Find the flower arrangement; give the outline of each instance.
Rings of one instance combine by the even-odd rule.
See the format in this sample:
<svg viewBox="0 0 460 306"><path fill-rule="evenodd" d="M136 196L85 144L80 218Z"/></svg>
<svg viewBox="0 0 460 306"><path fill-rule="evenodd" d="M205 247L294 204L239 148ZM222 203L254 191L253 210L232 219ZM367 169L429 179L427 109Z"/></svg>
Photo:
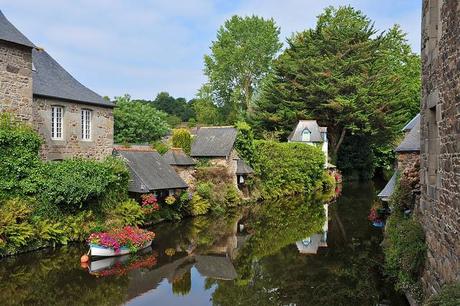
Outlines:
<svg viewBox="0 0 460 306"><path fill-rule="evenodd" d="M159 211L160 207L158 203L157 198L152 194L145 194L141 195L142 208L144 212L145 215L148 215L154 212Z"/></svg>
<svg viewBox="0 0 460 306"><path fill-rule="evenodd" d="M169 205L173 205L176 201L176 198L172 195L171 195L167 197L166 196L165 203Z"/></svg>
<svg viewBox="0 0 460 306"><path fill-rule="evenodd" d="M381 221L381 218L377 210L377 208L373 207L373 209L372 207L368 216L368 220L372 222L377 222Z"/></svg>
<svg viewBox="0 0 460 306"><path fill-rule="evenodd" d="M155 235L153 232L148 231L135 227L127 226L120 229L114 229L110 231L106 232L99 232L91 234L87 240L88 244L94 244L108 248L114 248L115 253L119 253L120 249L123 247L129 248L131 252L136 252L145 245L145 244L154 239Z"/></svg>
<svg viewBox="0 0 460 306"><path fill-rule="evenodd" d="M111 267L107 269L101 271L95 272L90 273L98 277L103 277L115 275L125 275L129 272L135 270L143 268L151 268L157 264L157 257L153 254L147 257L137 260L131 261L127 264L117 263Z"/></svg>

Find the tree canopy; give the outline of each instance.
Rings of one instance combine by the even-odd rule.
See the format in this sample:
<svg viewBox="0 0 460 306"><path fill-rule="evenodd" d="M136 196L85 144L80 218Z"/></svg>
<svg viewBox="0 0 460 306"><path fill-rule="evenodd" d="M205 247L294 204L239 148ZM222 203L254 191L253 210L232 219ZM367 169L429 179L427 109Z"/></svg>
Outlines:
<svg viewBox="0 0 460 306"><path fill-rule="evenodd" d="M260 82L270 70L272 62L282 45L279 40L280 31L273 19L266 19L256 16L239 17L235 15L225 22L217 32L217 39L211 43L211 54L205 56L205 73L210 84L205 85L211 87L214 100L223 110L226 121L235 121L237 116L251 108L254 95L258 90Z"/></svg>
<svg viewBox="0 0 460 306"><path fill-rule="evenodd" d="M404 123L410 120L418 112L420 85L420 57L412 52L401 29L397 25L385 32L380 32L375 29L372 21L361 12L348 6L336 8L329 7L318 17L316 27L296 34L288 39L288 48L274 61L273 72L264 82L261 98L257 100L253 120L260 135L264 131L280 131L283 138L287 136L299 119L317 119L321 125L327 126L331 153L336 157L341 145L349 136L356 135L364 136L370 140L370 149L381 146L386 146L394 140Z"/></svg>
<svg viewBox="0 0 460 306"><path fill-rule="evenodd" d="M116 97L115 102L116 106L113 111L114 119L114 141L117 143L129 142L127 143L149 143L158 139L165 135L168 131L169 127L166 121L167 114L158 110L151 104L137 101L131 101L131 97L127 94L122 97Z"/></svg>

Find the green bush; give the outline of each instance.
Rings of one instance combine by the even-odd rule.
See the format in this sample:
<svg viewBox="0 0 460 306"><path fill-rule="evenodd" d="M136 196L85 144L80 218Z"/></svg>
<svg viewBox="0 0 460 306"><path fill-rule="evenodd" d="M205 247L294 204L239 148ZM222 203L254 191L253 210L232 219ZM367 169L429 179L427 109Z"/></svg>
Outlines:
<svg viewBox="0 0 460 306"><path fill-rule="evenodd" d="M209 200L210 198L211 200L211 196L213 189L213 184L209 182L199 182L196 187L196 191L201 197Z"/></svg>
<svg viewBox="0 0 460 306"><path fill-rule="evenodd" d="M456 282L458 283L448 284L443 286L438 294L434 295L428 299L424 305L427 306L456 306L460 305L460 282Z"/></svg>
<svg viewBox="0 0 460 306"><path fill-rule="evenodd" d="M334 177L325 171L324 171L322 176L321 183L321 190L324 191L329 191L333 189L336 185L335 177Z"/></svg>
<svg viewBox="0 0 460 306"><path fill-rule="evenodd" d="M118 227L129 225L139 225L143 224L144 220L144 213L140 205L136 201L132 199L128 199L118 205L108 213L106 224L109 226Z"/></svg>
<svg viewBox="0 0 460 306"><path fill-rule="evenodd" d="M84 159L79 159L65 160L61 162L49 162L43 164L40 175L35 176L36 183L39 187L40 193L36 196L42 205L39 209L39 214L51 217L62 214L69 214L91 208L99 212L112 208L127 195L127 189L129 178L129 173L121 159L110 157L103 161L99 161Z"/></svg>
<svg viewBox="0 0 460 306"><path fill-rule="evenodd" d="M7 200L0 204L0 239L3 243L2 244L6 252L13 252L15 250L25 246L34 238L34 227L30 222L30 218L33 210L30 204L25 201L18 198L13 199Z"/></svg>
<svg viewBox="0 0 460 306"><path fill-rule="evenodd" d="M152 143L152 148L156 150L159 154L163 155L164 154L170 149L170 145L162 141L159 140Z"/></svg>
<svg viewBox="0 0 460 306"><path fill-rule="evenodd" d="M324 169L324 156L320 149L313 146L307 145L300 143L280 143L272 141L255 140L255 155L253 167L257 176L261 178L260 183L260 190L262 198L278 197L284 195L312 191L317 181L321 179Z"/></svg>
<svg viewBox="0 0 460 306"><path fill-rule="evenodd" d="M190 215L194 216L203 215L207 213L211 205L210 202L202 197L197 193L195 193L192 198L189 204L188 208Z"/></svg>
<svg viewBox="0 0 460 306"><path fill-rule="evenodd" d="M395 279L395 287L399 290L407 290L417 296L418 284L419 275L426 257L426 247L424 234L422 226L415 219L405 217L398 212L394 212L387 220L387 224L383 246L385 257L385 270L388 275Z"/></svg>
<svg viewBox="0 0 460 306"><path fill-rule="evenodd" d="M246 161L249 165L253 164L254 155L255 151L254 142L254 135L252 130L250 126L245 122L239 122L236 124L237 132L237 136L236 138L235 147L238 153L239 157Z"/></svg>
<svg viewBox="0 0 460 306"><path fill-rule="evenodd" d="M0 171L1 175L0 184L0 199L31 193L37 191L35 187L30 185L28 179L34 172L37 167L41 164L39 153L41 143L41 139L37 133L29 126L14 119L8 114L0 114Z"/></svg>
<svg viewBox="0 0 460 306"><path fill-rule="evenodd" d="M178 129L174 129L173 132L172 139L173 147L182 148L183 150L186 154L190 154L192 140L190 132L186 129L182 128Z"/></svg>

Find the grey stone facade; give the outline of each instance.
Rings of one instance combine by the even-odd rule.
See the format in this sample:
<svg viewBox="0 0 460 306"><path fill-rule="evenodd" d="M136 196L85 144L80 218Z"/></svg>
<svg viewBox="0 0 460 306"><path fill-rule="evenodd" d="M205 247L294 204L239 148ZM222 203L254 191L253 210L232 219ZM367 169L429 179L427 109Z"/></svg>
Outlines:
<svg viewBox="0 0 460 306"><path fill-rule="evenodd" d="M42 159L59 160L75 157L85 157L99 159L111 155L113 142L113 118L112 111L114 105L78 82L45 51L36 47L17 29L12 25L0 11L0 113L9 112L17 118L27 122L40 133L44 143L41 149ZM63 111L62 120L55 120L55 126L61 128L61 122L63 135L57 140L51 139L52 116L51 111L51 106L61 106ZM91 111L85 114L86 121L84 134L82 130L82 109ZM88 139L84 140L82 134Z"/></svg>
<svg viewBox="0 0 460 306"><path fill-rule="evenodd" d="M424 227L428 249L427 259L422 279L426 294L430 295L437 292L443 284L460 280L460 97L460 1L454 0L423 0L422 35L422 94L421 117L421 199L416 211L416 215Z"/></svg>
<svg viewBox="0 0 460 306"><path fill-rule="evenodd" d="M112 108L103 107L83 104L75 102L67 102L62 100L39 97L34 97L33 110L34 117L33 124L42 136L44 141L41 150L42 159L55 160L60 160L75 157L80 157L101 159L112 154L113 144L113 121ZM59 106L63 107L63 140L55 140L51 139L51 106ZM81 134L81 109L90 110L92 114L91 123L91 140L83 140Z"/></svg>
<svg viewBox="0 0 460 306"><path fill-rule="evenodd" d="M12 113L18 118L27 121L32 121L32 52L30 47L20 45L0 40L0 112L8 112Z"/></svg>

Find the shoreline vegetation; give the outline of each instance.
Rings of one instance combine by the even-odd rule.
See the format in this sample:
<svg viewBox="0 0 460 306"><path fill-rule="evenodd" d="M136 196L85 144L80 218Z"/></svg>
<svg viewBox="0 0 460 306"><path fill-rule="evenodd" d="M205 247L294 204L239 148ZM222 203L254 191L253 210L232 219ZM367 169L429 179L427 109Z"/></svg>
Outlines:
<svg viewBox="0 0 460 306"><path fill-rule="evenodd" d="M172 221L208 213L217 214L224 214L242 205L251 205L256 202L295 195L321 193L321 197L332 197L335 184L333 178L325 173L323 162L323 153L316 147L292 143L280 143L272 141L253 141L251 136L249 143L243 140L251 130L240 133L238 149L242 150L248 146L254 150L246 150L246 155L251 161L256 173L251 184L251 196L249 200L243 200L238 191L231 183L231 179L225 168L204 164L196 169L197 184L194 192L184 192L179 196L170 196L160 202L151 194L142 195L139 203L128 197L128 187L129 173L123 161L112 156L100 161L85 159L72 159L55 162L42 161L39 154L41 142L40 136L26 124L17 121L8 115L1 115L0 120L0 168L3 178L0 186L0 257L27 252L46 247L54 247L74 242L84 242L91 233L105 231L126 226L145 226L168 220ZM182 130L176 143L189 146L191 140Z"/></svg>

